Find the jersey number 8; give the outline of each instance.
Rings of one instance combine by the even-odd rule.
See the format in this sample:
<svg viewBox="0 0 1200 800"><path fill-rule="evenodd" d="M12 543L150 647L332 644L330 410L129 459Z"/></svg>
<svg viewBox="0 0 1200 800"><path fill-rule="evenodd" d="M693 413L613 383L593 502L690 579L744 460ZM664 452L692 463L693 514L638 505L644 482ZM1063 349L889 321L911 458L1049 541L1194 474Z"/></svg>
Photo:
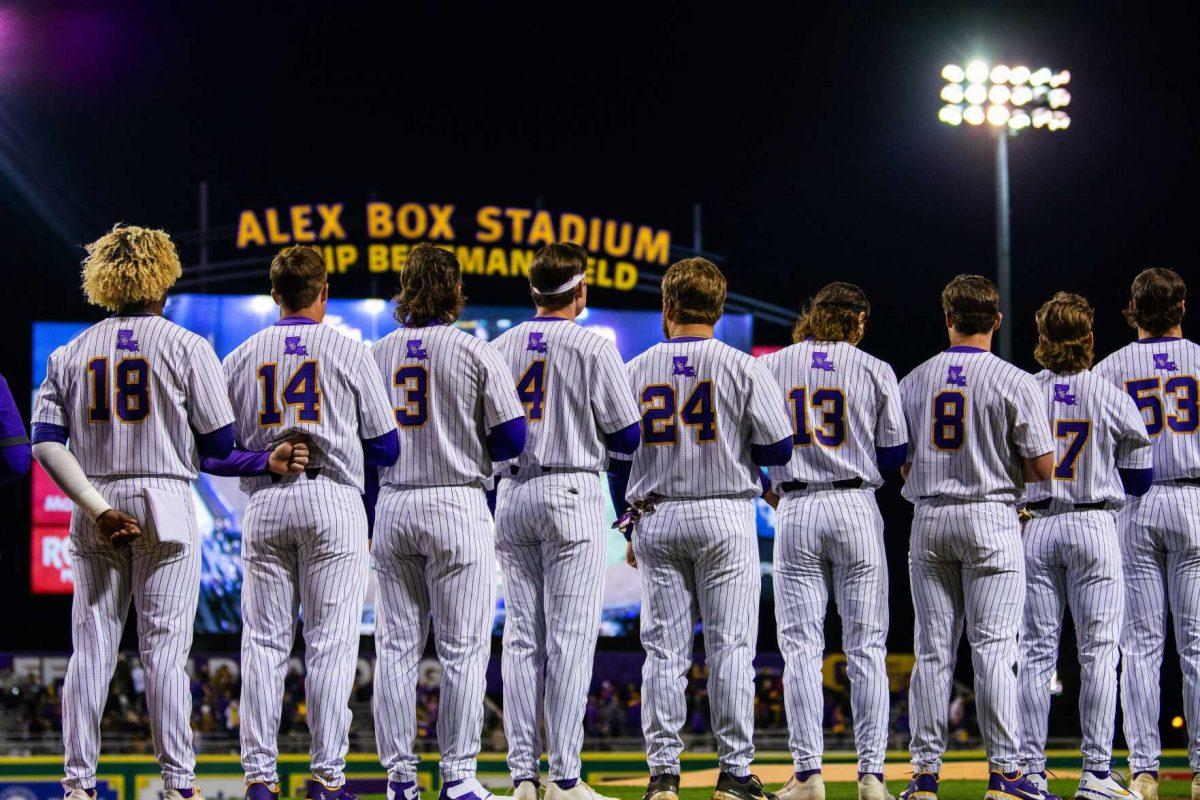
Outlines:
<svg viewBox="0 0 1200 800"><path fill-rule="evenodd" d="M962 448L965 442L966 397L961 391L943 391L934 397L932 408L932 424L931 439L933 444L939 451L956 451Z"/></svg>

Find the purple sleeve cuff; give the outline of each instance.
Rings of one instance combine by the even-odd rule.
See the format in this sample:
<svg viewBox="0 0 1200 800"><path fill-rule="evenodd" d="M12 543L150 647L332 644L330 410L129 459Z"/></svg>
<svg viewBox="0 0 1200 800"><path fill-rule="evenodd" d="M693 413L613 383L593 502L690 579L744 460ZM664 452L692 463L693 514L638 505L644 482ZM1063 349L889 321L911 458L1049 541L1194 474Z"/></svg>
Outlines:
<svg viewBox="0 0 1200 800"><path fill-rule="evenodd" d="M377 468L369 465L364 470L364 492L362 496L368 523L368 533L372 536L375 519L375 513L380 489L379 472Z"/></svg>
<svg viewBox="0 0 1200 800"><path fill-rule="evenodd" d="M773 485L768 474L765 469L759 469L759 480L763 495L765 495L771 491Z"/></svg>
<svg viewBox="0 0 1200 800"><path fill-rule="evenodd" d="M504 422L489 430L486 441L487 448L492 461L504 461L517 457L523 452L526 440L527 431L525 416L520 416Z"/></svg>
<svg viewBox="0 0 1200 800"><path fill-rule="evenodd" d="M52 423L35 423L33 427L33 443L37 444L45 442L56 442L62 444L66 444L68 440L68 428Z"/></svg>
<svg viewBox="0 0 1200 800"><path fill-rule="evenodd" d="M1144 495L1150 489L1153 482L1153 468L1140 469L1120 468L1119 473L1126 495L1137 497Z"/></svg>
<svg viewBox="0 0 1200 800"><path fill-rule="evenodd" d="M256 476L268 474L267 467L270 455L270 451L252 451L237 448L223 457L212 456L208 455L201 457L201 471L214 475L232 477Z"/></svg>
<svg viewBox="0 0 1200 800"><path fill-rule="evenodd" d="M782 466L790 460L793 448L792 440L790 436L775 443L767 445L759 445L751 444L751 457L754 464L761 467Z"/></svg>
<svg viewBox="0 0 1200 800"><path fill-rule="evenodd" d="M362 440L365 464L374 467L388 467L395 463L399 456L399 441L397 429L393 429L375 438Z"/></svg>
<svg viewBox="0 0 1200 800"><path fill-rule="evenodd" d="M0 447L0 485L8 484L19 479L28 472L31 461L31 447L26 439L24 442Z"/></svg>
<svg viewBox="0 0 1200 800"><path fill-rule="evenodd" d="M875 447L878 467L881 471L897 471L903 466L907 458L907 443L902 444L890 447Z"/></svg>
<svg viewBox="0 0 1200 800"><path fill-rule="evenodd" d="M626 499L632 465L631 461L613 458L609 460L608 474L610 493L615 511L619 517L629 505Z"/></svg>
<svg viewBox="0 0 1200 800"><path fill-rule="evenodd" d="M636 422L631 425L617 431L604 435L606 446L609 451L629 455L634 453L639 446L641 435L641 429L640 422Z"/></svg>
<svg viewBox="0 0 1200 800"><path fill-rule="evenodd" d="M234 426L230 424L216 430L202 434L194 431L198 450L201 456L207 458L223 459L233 452L235 444Z"/></svg>

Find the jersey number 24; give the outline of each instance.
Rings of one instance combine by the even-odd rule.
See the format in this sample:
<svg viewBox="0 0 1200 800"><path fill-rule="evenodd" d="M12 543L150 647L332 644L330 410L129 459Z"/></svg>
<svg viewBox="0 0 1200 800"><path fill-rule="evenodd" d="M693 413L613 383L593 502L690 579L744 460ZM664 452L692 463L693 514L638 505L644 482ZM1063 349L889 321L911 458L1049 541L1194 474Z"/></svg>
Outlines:
<svg viewBox="0 0 1200 800"><path fill-rule="evenodd" d="M676 419L695 430L695 441L700 444L708 444L717 441L717 426L713 384L711 380L703 380L696 385L681 406L677 406L677 393L675 387L669 384L654 384L644 387L640 394L642 410L642 441L648 445L672 445L678 443L678 425Z"/></svg>

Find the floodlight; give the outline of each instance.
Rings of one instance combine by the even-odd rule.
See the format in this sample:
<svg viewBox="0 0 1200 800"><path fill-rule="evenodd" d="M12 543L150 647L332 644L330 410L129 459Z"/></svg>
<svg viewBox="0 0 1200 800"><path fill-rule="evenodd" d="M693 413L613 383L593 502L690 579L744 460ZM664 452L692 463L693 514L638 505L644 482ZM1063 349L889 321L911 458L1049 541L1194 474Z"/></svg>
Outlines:
<svg viewBox="0 0 1200 800"><path fill-rule="evenodd" d="M1007 103L1011 97L1011 91L1006 85L1000 84L994 84L990 89L988 93L988 98L991 103L995 105L1001 105Z"/></svg>
<svg viewBox="0 0 1200 800"><path fill-rule="evenodd" d="M1029 80L1032 85L1039 86L1049 82L1052 76L1051 72L1049 68L1044 67L1037 70L1032 73Z"/></svg>
<svg viewBox="0 0 1200 800"><path fill-rule="evenodd" d="M1009 76L1009 82L1015 86L1021 85L1027 83L1030 78L1031 72L1028 67L1022 66L1012 67Z"/></svg>
<svg viewBox="0 0 1200 800"><path fill-rule="evenodd" d="M989 123L995 126L1000 126L1006 124L1010 116L1010 113L1007 107L1003 105L992 105L988 107L986 115Z"/></svg>
<svg viewBox="0 0 1200 800"><path fill-rule="evenodd" d="M992 67L989 74L990 81L994 84L1005 83L1009 80L1010 74L1010 69L1005 65L999 64Z"/></svg>
<svg viewBox="0 0 1200 800"><path fill-rule="evenodd" d="M1011 115L1008 122L1009 127L1015 131L1023 130L1031 125L1031 119L1028 113L1024 111L1018 110Z"/></svg>
<svg viewBox="0 0 1200 800"><path fill-rule="evenodd" d="M1032 89L1025 85L1019 85L1011 90L1011 101L1013 105L1019 106L1023 106L1032 101L1034 94Z"/></svg>
<svg viewBox="0 0 1200 800"><path fill-rule="evenodd" d="M953 126L961 125L964 116L962 107L958 105L945 105L939 111L939 119L943 122Z"/></svg>
<svg viewBox="0 0 1200 800"><path fill-rule="evenodd" d="M965 73L962 67L955 64L948 64L942 70L941 75L943 79L951 83L961 83L965 77Z"/></svg>
<svg viewBox="0 0 1200 800"><path fill-rule="evenodd" d="M1063 70L1052 76L1049 81L1051 87L1057 87L1064 86L1069 83L1071 76L1069 70Z"/></svg>
<svg viewBox="0 0 1200 800"><path fill-rule="evenodd" d="M975 126L981 125L985 120L985 113L982 105L969 105L963 112L963 120L969 124Z"/></svg>
<svg viewBox="0 0 1200 800"><path fill-rule="evenodd" d="M983 83L988 80L989 74L989 70L987 64L982 61L974 61L969 64L965 71L965 76L968 81L972 83Z"/></svg>
<svg viewBox="0 0 1200 800"><path fill-rule="evenodd" d="M964 98L964 91L962 85L957 83L951 83L943 87L940 97L944 102L952 104L957 104L963 102Z"/></svg>
<svg viewBox="0 0 1200 800"><path fill-rule="evenodd" d="M1070 102L1071 97L1069 92L1065 89L1061 88L1056 88L1048 91L1047 100L1051 109L1058 109L1067 106Z"/></svg>
<svg viewBox="0 0 1200 800"><path fill-rule="evenodd" d="M988 94L987 89L982 83L973 83L968 86L964 92L963 96L967 103L977 105L981 105L987 100Z"/></svg>

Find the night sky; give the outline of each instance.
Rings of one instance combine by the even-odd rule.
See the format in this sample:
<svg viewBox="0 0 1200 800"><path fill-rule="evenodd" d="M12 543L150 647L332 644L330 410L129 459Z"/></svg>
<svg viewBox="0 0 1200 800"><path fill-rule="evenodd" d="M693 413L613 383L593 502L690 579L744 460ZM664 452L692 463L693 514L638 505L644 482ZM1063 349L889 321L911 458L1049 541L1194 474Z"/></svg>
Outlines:
<svg viewBox="0 0 1200 800"><path fill-rule="evenodd" d="M1001 5L723 4L717 12L689 5L462 5L380 12L289 4L274 11L206 3L181 11L158 4L17 4L0 0L0 261L9 312L0 323L2 367L21 403L27 402L30 320L95 317L78 292L79 247L119 220L182 232L196 228L198 181L210 182L213 225L230 225L240 209L335 198L358 204L374 192L385 200L535 205L669 228L677 245L690 243L693 203L703 204L705 249L722 255L731 289L790 307L831 279L858 282L875 304L864 348L892 362L901 375L945 343L937 293L951 275L995 270L993 141L987 129L950 128L936 121L941 66L974 58L1072 70L1072 127L1065 132L1026 131L1011 141L1016 361L1032 369L1033 311L1058 288L1084 292L1097 306L1097 349L1106 354L1132 335L1119 316L1132 275L1146 265L1172 266L1191 279L1198 249L1193 195L1198 176L1197 10L1138 4ZM0 490L9 521L0 548L0 603L28 602L27 485ZM0 625L4 645L65 648L66 601L50 598L25 607L54 626ZM892 488L880 500L901 523L889 533L895 595L907 597L903 558L907 524ZM466 290L477 301L524 302L519 282L473 279ZM596 290L592 303L654 308L655 296ZM895 619L892 646L911 646L910 619ZM786 342L786 327L758 326L760 343ZM262 292L266 279L254 277L221 289ZM367 287L350 279L333 290L360 295ZM197 252L184 247L185 273Z"/></svg>

